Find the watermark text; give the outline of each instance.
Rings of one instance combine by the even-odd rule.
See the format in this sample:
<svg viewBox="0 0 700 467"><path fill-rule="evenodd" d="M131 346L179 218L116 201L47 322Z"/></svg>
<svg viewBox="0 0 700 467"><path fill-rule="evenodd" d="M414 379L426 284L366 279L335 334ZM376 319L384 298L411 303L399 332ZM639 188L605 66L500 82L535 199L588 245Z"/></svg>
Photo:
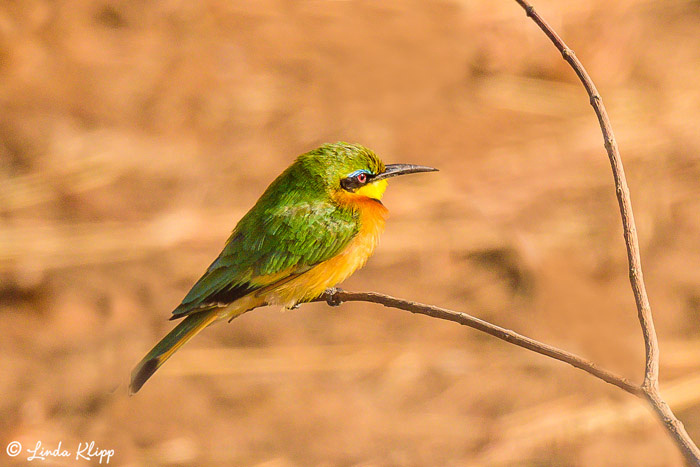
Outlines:
<svg viewBox="0 0 700 467"><path fill-rule="evenodd" d="M56 446L44 446L41 441L37 441L35 445L28 447L23 447L21 443L17 441L12 441L7 445L6 450L7 455L11 457L16 457L22 455L26 455L26 461L43 461L52 458L56 459L61 458L72 459L80 461L90 461L97 460L101 464L108 464L115 453L114 449L104 449L100 447L93 441L79 442L75 449L66 448L60 440Z"/></svg>

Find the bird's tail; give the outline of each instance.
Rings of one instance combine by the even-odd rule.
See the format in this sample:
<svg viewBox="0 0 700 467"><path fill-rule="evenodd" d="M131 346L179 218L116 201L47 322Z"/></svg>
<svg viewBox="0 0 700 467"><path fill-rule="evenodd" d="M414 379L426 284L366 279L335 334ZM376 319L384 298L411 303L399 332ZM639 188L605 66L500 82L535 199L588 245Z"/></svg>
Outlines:
<svg viewBox="0 0 700 467"><path fill-rule="evenodd" d="M215 309L198 312L188 316L182 321L153 348L139 363L132 371L131 375L130 390L130 394L135 394L163 363L183 345L207 326L217 320L219 310Z"/></svg>

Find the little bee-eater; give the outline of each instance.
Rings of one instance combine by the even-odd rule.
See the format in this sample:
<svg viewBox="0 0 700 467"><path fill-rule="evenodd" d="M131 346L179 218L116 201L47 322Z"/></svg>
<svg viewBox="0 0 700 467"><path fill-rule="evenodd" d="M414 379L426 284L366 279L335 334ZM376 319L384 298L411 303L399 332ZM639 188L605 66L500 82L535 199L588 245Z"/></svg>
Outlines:
<svg viewBox="0 0 700 467"><path fill-rule="evenodd" d="M271 184L248 213L244 215L231 234L222 251L173 312L171 319L184 319L150 351L132 371L130 389L132 394L138 391L148 379L172 354L204 328L219 320L230 320L252 309L265 305L280 305L290 308L313 299L350 276L354 271L363 266L376 247L384 227L387 210L381 202L389 178L399 175L437 170L430 167L405 164L386 165L370 150L357 144L339 142L326 145L302 155Z"/></svg>

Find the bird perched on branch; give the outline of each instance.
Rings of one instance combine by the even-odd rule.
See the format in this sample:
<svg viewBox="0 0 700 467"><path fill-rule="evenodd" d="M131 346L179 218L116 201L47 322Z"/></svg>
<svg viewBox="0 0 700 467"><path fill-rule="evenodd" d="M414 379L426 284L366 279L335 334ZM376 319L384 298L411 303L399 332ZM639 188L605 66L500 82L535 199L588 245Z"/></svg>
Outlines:
<svg viewBox="0 0 700 467"><path fill-rule="evenodd" d="M405 164L386 165L370 150L359 145L340 142L325 145L302 155L271 184L248 213L240 220L227 241L223 250L173 312L171 319L183 320L153 348L132 371L130 391L135 394L161 365L178 349L208 325L220 320L230 320L254 308L266 305L281 305L289 309L318 297L327 289L343 281L364 264L374 251L384 227L387 210L380 201L387 186L387 179L399 175L437 170L430 167Z"/></svg>

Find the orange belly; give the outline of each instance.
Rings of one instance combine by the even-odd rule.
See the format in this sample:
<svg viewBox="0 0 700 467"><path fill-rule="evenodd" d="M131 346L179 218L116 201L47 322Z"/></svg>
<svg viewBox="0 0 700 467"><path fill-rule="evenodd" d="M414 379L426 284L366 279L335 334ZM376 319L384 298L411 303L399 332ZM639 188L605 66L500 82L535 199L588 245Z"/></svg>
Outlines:
<svg viewBox="0 0 700 467"><path fill-rule="evenodd" d="M295 278L270 289L264 296L265 303L291 307L298 303L313 299L321 294L328 288L333 287L347 278L355 271L363 266L372 254L378 244L380 236L384 229L385 221L388 211L379 201L366 198L354 202L360 213L360 229L357 234L340 254L315 266L311 269Z"/></svg>

